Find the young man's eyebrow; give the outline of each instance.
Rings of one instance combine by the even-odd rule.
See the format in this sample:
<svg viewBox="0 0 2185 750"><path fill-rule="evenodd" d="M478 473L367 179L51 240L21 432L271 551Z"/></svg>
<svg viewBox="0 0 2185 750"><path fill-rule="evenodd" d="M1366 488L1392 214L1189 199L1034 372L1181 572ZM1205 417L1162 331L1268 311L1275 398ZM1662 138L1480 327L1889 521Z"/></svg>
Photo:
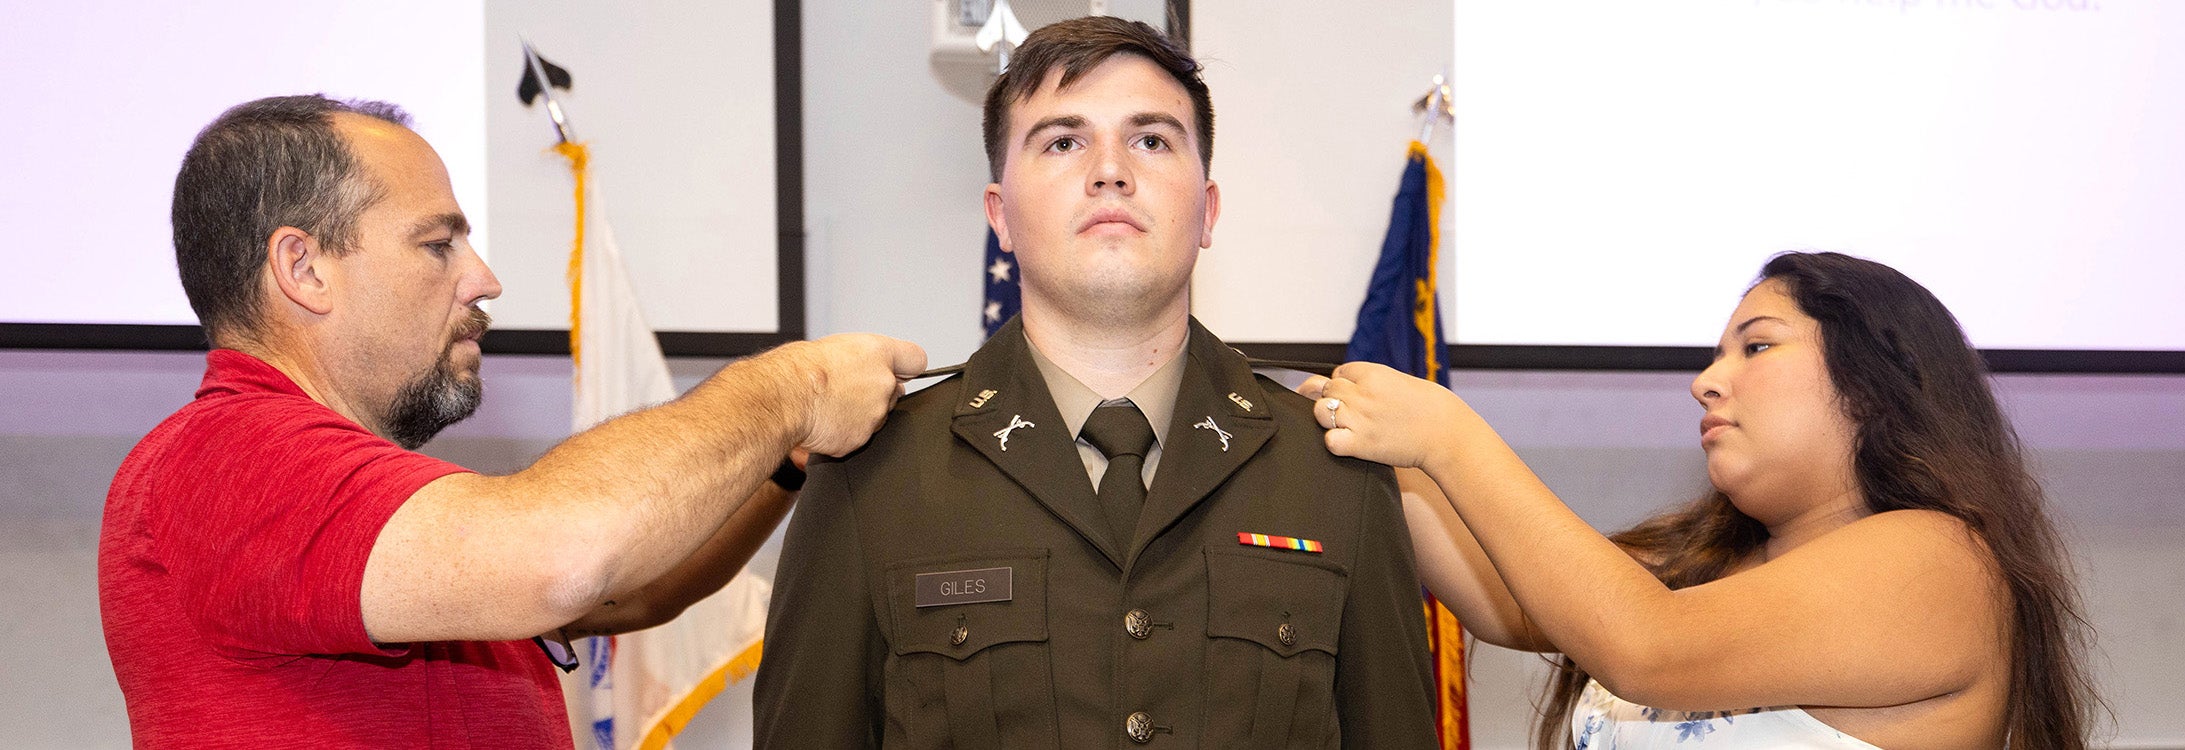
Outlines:
<svg viewBox="0 0 2185 750"><path fill-rule="evenodd" d="M1129 120L1131 127L1143 127L1151 125L1164 125L1171 128L1180 133L1186 130L1182 122L1177 118L1166 113L1158 112L1144 112L1133 115Z"/></svg>
<svg viewBox="0 0 2185 750"><path fill-rule="evenodd" d="M1084 117L1076 115L1056 115L1037 121L1027 132L1023 145L1028 145L1043 131L1056 128L1071 129L1083 128L1087 125L1087 121Z"/></svg>

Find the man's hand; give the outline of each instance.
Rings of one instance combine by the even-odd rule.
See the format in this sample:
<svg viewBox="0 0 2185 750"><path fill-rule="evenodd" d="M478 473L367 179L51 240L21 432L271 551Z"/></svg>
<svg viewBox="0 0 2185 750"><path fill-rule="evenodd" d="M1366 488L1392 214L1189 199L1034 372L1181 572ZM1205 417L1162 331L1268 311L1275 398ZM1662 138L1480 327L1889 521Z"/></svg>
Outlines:
<svg viewBox="0 0 2185 750"><path fill-rule="evenodd" d="M825 455L840 456L861 447L883 422L894 401L903 393L902 382L925 370L927 359L924 351L915 344L873 334L840 334L813 341L788 344L765 356L780 356L795 375L801 375L810 388L802 432L794 447Z"/></svg>

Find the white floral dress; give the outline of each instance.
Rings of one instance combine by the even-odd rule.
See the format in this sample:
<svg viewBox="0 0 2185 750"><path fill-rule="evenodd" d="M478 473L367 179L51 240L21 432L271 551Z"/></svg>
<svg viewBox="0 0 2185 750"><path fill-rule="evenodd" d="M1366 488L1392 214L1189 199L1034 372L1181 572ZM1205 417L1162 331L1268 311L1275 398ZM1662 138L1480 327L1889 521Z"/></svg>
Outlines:
<svg viewBox="0 0 2185 750"><path fill-rule="evenodd" d="M1880 750L1875 746L1837 731L1797 707L1758 708L1729 711L1686 712L1650 708L1618 698L1590 679L1572 714L1570 727L1575 750L1651 750L1659 748L1711 748L1789 750Z"/></svg>

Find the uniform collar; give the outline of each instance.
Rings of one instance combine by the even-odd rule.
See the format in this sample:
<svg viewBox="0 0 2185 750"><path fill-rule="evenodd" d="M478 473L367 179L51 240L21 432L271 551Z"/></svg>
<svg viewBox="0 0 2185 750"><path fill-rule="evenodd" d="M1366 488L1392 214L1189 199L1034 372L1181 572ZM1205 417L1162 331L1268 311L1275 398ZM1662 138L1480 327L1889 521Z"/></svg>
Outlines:
<svg viewBox="0 0 2185 750"><path fill-rule="evenodd" d="M1040 356L1025 337L1020 316L1006 323L960 367L967 399L956 406L957 417L1007 408L1043 412L1051 418L1062 419L1059 402L1039 360ZM1228 346L1192 317L1184 348L1178 357L1162 369L1175 369L1173 376L1158 372L1130 394L1134 401L1146 386L1168 376L1176 378L1167 403L1160 406L1171 414L1161 422L1170 422L1194 388L1211 388L1218 401L1218 410L1230 417L1259 420L1271 419L1267 398L1244 354ZM1073 438L1085 415L1079 415L1068 430ZM1081 383L1067 377L1069 384L1090 393ZM1157 427L1165 447L1167 429ZM1195 370L1206 383L1193 381ZM1141 409L1152 416L1151 410L1142 402Z"/></svg>
<svg viewBox="0 0 2185 750"><path fill-rule="evenodd" d="M1055 470L1080 465L1074 432L1069 430L1034 360L1020 320L1011 320L971 357L962 370L963 391L952 419L952 432L1018 483L1117 566L1125 571L1145 545L1202 501L1262 448L1275 431L1269 396L1253 375L1247 360L1193 320L1181 360L1181 382L1173 402L1168 441L1163 444L1162 469L1153 480L1137 529L1125 540L1112 539L1085 472Z"/></svg>
<svg viewBox="0 0 2185 750"><path fill-rule="evenodd" d="M1183 382L1189 339L1186 346L1173 354L1170 359L1128 392L1124 398L1134 404L1144 415L1153 429L1158 444L1166 446L1178 391ZM1069 435L1078 436L1094 409L1108 402L1027 341L1027 349L1056 405Z"/></svg>

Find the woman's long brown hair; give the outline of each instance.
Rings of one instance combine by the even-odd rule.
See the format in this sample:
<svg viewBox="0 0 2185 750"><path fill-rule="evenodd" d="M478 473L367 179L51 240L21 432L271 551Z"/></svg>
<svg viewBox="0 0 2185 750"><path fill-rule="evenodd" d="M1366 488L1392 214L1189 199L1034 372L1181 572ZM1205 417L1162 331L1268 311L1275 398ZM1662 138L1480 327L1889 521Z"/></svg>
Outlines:
<svg viewBox="0 0 2185 750"><path fill-rule="evenodd" d="M2000 637L2010 648L2010 680L2005 717L2009 747L2032 750L2084 750L2097 698L2083 663L2087 630L2058 534L2043 508L2042 492L2025 467L2020 445L1989 388L1985 366L1948 310L1927 289L1886 265L1834 253L1785 253L1769 260L1760 278L1780 281L1801 310L1818 321L1828 374L1847 416L1858 426L1854 442L1854 472L1870 513L1923 508L1959 518L1992 555L1995 570L2009 595L2009 616ZM1764 547L1768 531L1719 492L1611 536L1672 590L1717 580ZM1589 676L1566 656L1551 676L1535 741L1542 750L1569 746L1568 719Z"/></svg>

